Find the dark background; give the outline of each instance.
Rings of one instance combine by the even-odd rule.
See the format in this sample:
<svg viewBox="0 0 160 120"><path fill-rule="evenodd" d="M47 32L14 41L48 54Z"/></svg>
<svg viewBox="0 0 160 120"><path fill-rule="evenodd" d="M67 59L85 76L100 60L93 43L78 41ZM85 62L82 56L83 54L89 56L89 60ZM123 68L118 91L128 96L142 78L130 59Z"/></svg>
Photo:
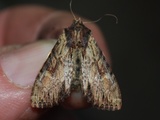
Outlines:
<svg viewBox="0 0 160 120"><path fill-rule="evenodd" d="M105 17L97 23L100 27L104 34L107 40L111 55L113 64L113 70L118 80L121 89L123 100L123 105L122 110L113 112L105 111L98 110L94 108L84 110L68 111L64 110L68 115L71 111L76 116L78 120L115 120L138 120L153 119L159 118L159 97L160 93L159 89L159 82L160 78L158 74L160 74L160 52L159 36L160 32L160 16L158 2L154 1L138 0L140 1L132 0L81 0L74 0L72 5L74 12L89 19L94 20L106 13L111 13L116 15L119 19L119 23L115 25L115 20L111 17ZM37 2L33 0L15 0L11 1L1 0L0 5L1 9L14 5L19 4L30 3L39 4L52 7L58 9L69 10L69 4L70 0L37 0ZM49 119L49 116L46 116L42 119ZM62 119L60 114L58 118Z"/></svg>

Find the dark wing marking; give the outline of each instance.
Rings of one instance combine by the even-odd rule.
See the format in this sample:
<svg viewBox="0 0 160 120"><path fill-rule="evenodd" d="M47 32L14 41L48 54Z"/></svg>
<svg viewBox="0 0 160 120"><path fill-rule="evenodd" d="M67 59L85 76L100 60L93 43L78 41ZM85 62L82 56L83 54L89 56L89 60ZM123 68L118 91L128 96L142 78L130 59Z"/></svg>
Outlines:
<svg viewBox="0 0 160 120"><path fill-rule="evenodd" d="M93 106L94 105L101 109L116 110L121 108L121 103L122 105L121 99L121 95L118 84L115 77L113 73L111 73L109 66L104 57L101 51L98 47L93 37L90 37L87 48L86 48L84 57L82 63L82 75L83 91L85 96L87 96L88 100L89 101L93 102Z"/></svg>
<svg viewBox="0 0 160 120"><path fill-rule="evenodd" d="M66 39L64 32L60 37L56 44L52 50L49 56L45 62L38 75L36 78L32 92L31 99L31 106L34 107L38 108L51 107L54 105L59 104L57 103L65 97L63 96L66 96L70 94L70 91L72 71L73 66L71 57L70 56L69 48L66 45L67 42Z"/></svg>

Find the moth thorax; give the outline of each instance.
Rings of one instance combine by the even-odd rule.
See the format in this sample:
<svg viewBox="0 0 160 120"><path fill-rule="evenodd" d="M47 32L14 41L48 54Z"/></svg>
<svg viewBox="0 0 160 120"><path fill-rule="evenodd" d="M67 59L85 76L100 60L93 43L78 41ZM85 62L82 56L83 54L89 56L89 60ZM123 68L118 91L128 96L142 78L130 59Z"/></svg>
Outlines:
<svg viewBox="0 0 160 120"><path fill-rule="evenodd" d="M74 42L71 44L75 44L76 47L84 47L85 45L83 33L82 31L76 31L75 29L74 33L74 37L72 38L74 38L72 42Z"/></svg>

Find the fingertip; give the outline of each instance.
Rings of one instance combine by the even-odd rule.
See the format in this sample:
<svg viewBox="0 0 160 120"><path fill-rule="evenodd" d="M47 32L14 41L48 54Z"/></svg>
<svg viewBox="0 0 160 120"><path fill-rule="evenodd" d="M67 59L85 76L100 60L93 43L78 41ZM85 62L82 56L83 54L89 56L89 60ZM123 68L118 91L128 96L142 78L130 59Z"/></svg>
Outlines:
<svg viewBox="0 0 160 120"><path fill-rule="evenodd" d="M20 87L24 88L30 86L32 86L34 81L37 74L47 57L54 45L56 40L44 40L46 41L41 41L30 44L24 45L22 48L22 46L17 49L12 50L12 48L9 52L9 49L6 53L4 52L0 57L0 64L3 70L9 81Z"/></svg>
<svg viewBox="0 0 160 120"><path fill-rule="evenodd" d="M30 102L31 88L26 88L28 89L21 88L16 86L7 80L8 79L7 77L1 68L0 66L0 107L0 120L34 120L38 118L46 112L46 110L42 109L44 110L36 109L32 108Z"/></svg>
<svg viewBox="0 0 160 120"><path fill-rule="evenodd" d="M86 97L83 97L85 96L81 93L83 92L78 91L80 92L74 91L70 93L72 94L67 98L66 98L62 104L61 105L66 109L71 109L71 110L75 109L73 110L78 109L82 109L89 108L91 106L87 101Z"/></svg>

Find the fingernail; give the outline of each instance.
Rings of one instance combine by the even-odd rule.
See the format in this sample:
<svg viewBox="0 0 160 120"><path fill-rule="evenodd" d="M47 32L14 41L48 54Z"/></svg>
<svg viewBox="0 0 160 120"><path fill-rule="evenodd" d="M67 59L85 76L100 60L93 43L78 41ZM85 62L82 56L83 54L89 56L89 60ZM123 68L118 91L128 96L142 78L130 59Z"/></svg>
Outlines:
<svg viewBox="0 0 160 120"><path fill-rule="evenodd" d="M4 72L8 78L8 80L16 85L21 87L25 87L32 86L35 80L36 76L41 68L47 57L49 53L53 47L56 41L57 40L44 40L46 41L41 41L34 43L26 45L20 48L6 53L1 55L0 58L0 64Z"/></svg>

